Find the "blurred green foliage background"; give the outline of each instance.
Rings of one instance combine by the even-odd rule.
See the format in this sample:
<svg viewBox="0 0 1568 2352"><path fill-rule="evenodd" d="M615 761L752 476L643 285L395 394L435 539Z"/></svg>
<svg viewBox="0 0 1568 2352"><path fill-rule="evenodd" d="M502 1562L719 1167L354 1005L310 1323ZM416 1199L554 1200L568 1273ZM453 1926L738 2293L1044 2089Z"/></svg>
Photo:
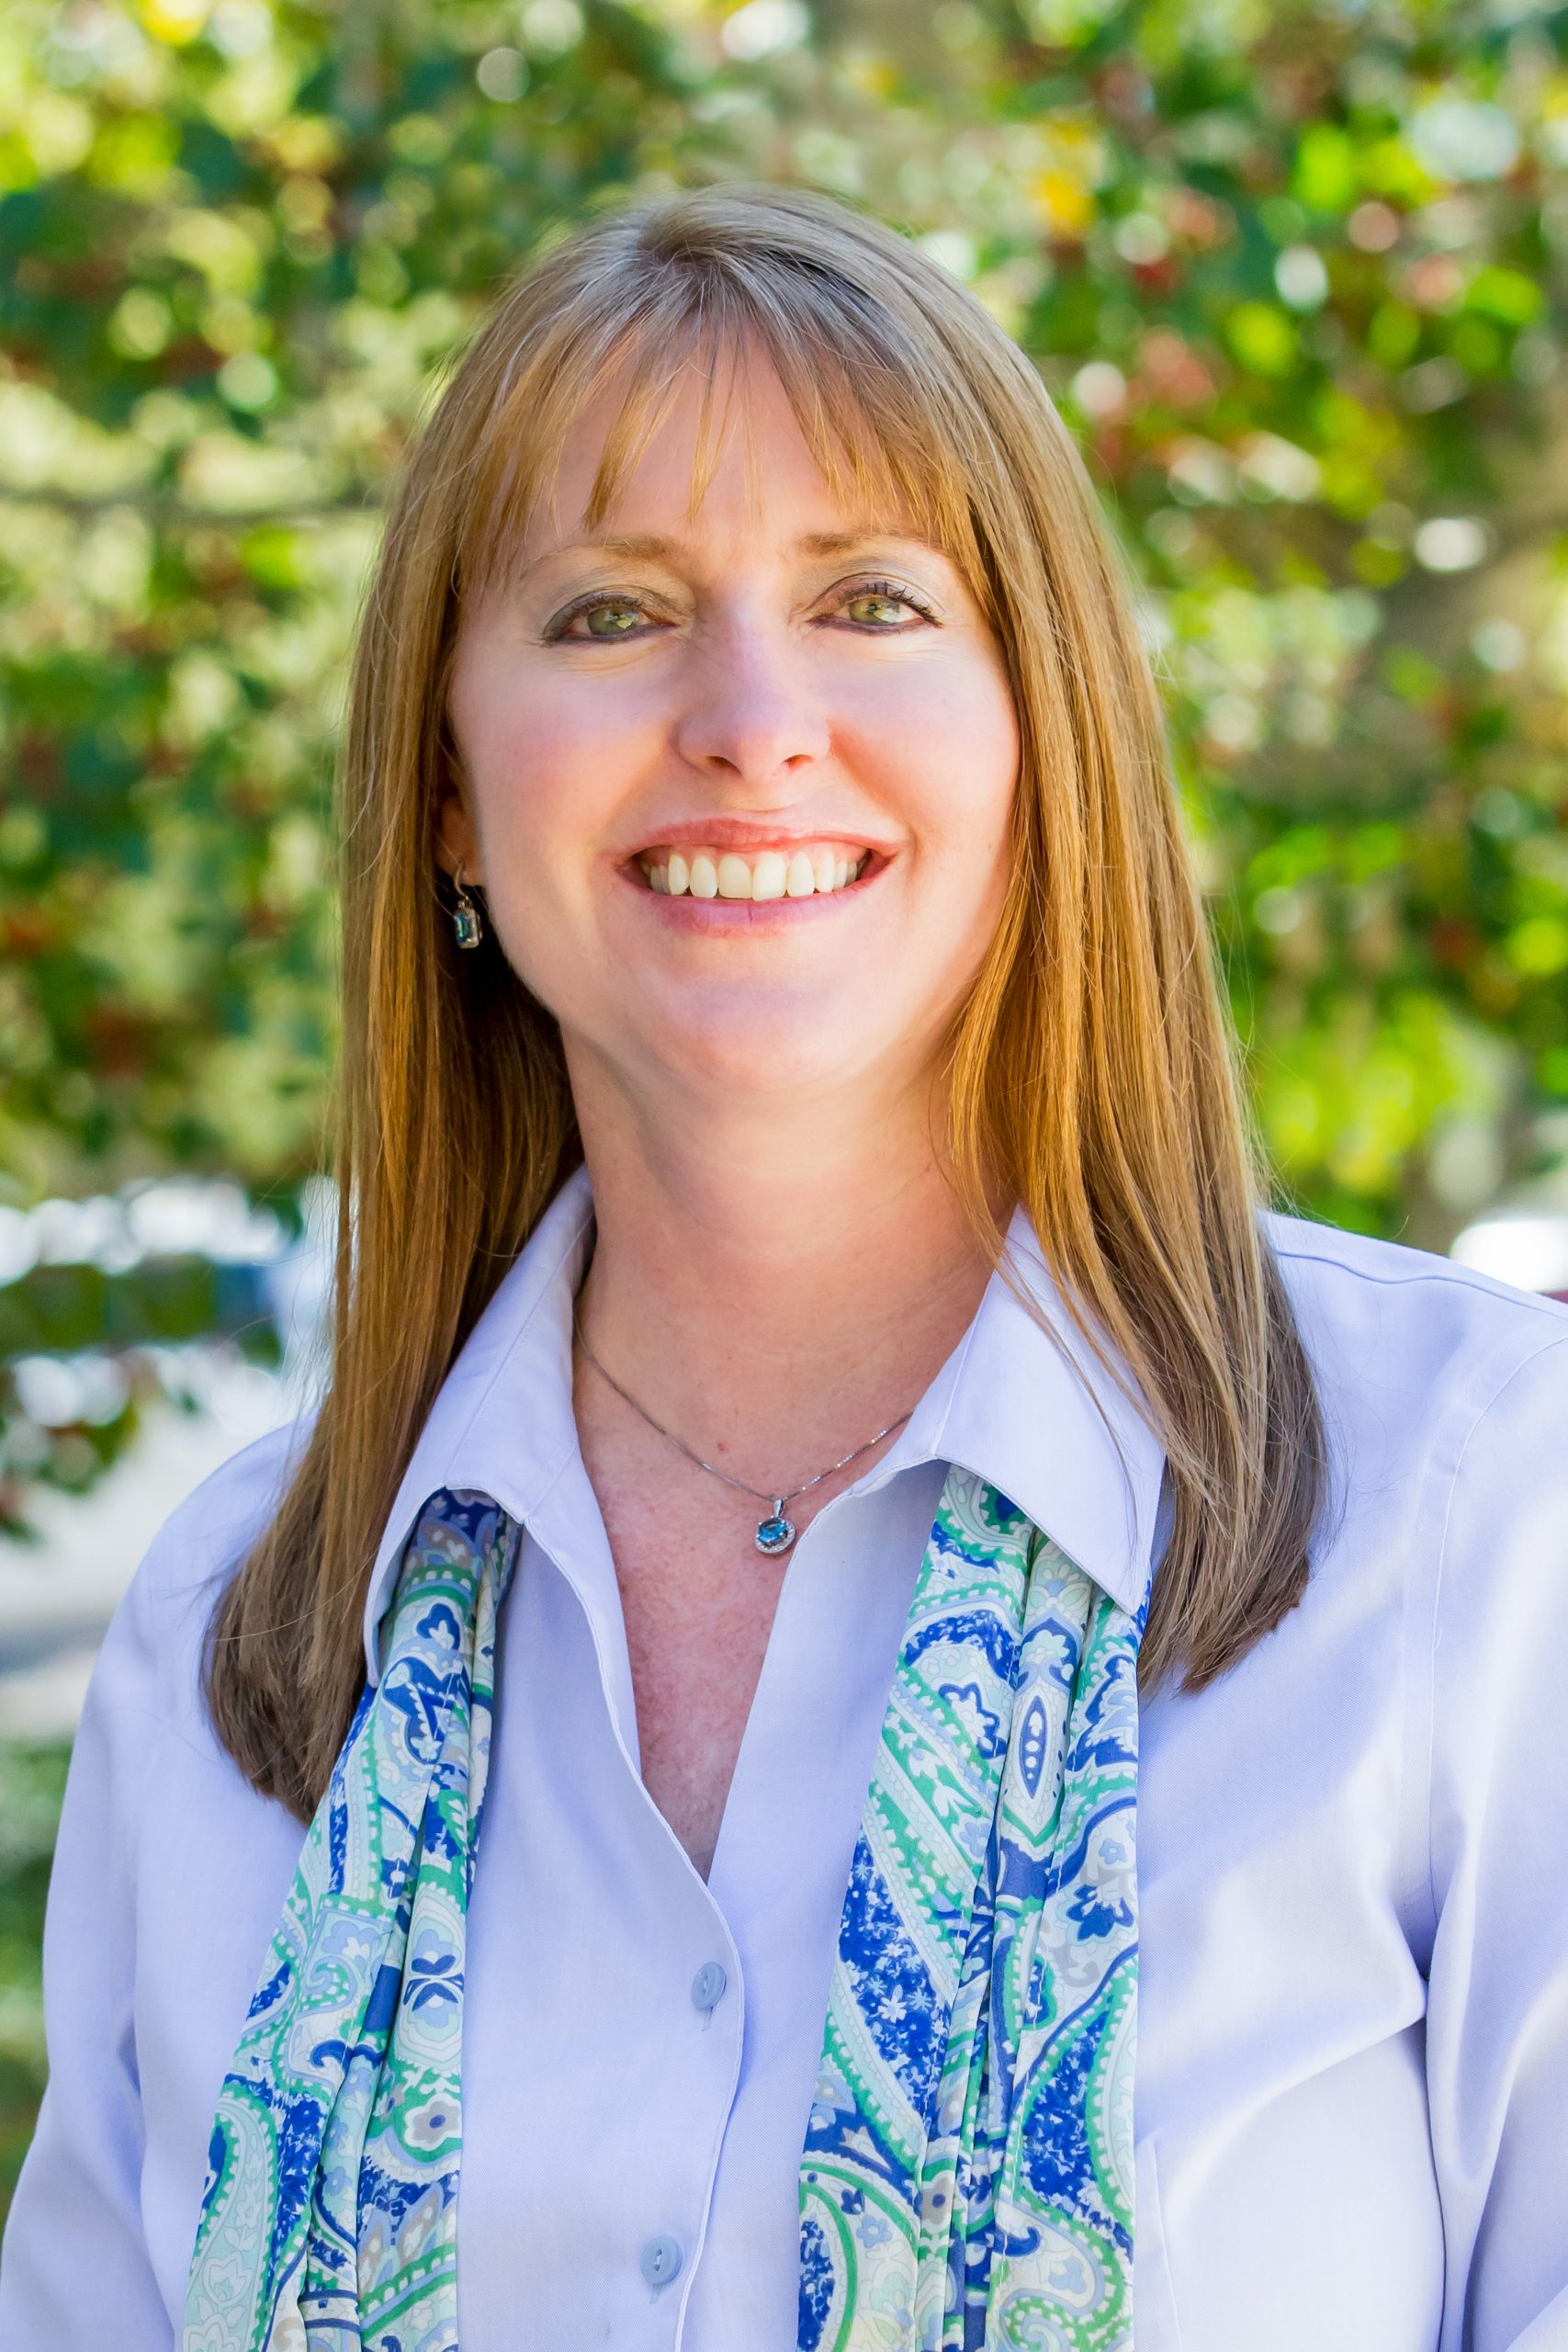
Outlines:
<svg viewBox="0 0 1568 2352"><path fill-rule="evenodd" d="M871 205L970 284L1032 353L1082 443L1144 591L1199 854L1266 1139L1290 1193L1318 1215L1442 1247L1476 1210L1560 1159L1568 1128L1568 11L1515 0L0 0L0 1215L50 1196L116 1198L177 1170L233 1179L287 1228L321 1157L333 1040L329 780L349 639L389 476L466 325L542 228L626 192L730 176L807 183ZM196 1257L130 1248L0 1280L0 1525L20 1526L38 1485L84 1487L130 1442L179 1343L218 1329L268 1339L251 1300ZM1 1851L0 2166L19 2149L6 2068L37 2066L31 1942L51 1766L14 1750L29 1833ZM57 1356L118 1367L97 1407L51 1419L17 1371Z"/></svg>
<svg viewBox="0 0 1568 2352"><path fill-rule="evenodd" d="M0 1743L0 2222L29 2141L44 2077L39 1961L49 1869L67 1762L63 1746Z"/></svg>

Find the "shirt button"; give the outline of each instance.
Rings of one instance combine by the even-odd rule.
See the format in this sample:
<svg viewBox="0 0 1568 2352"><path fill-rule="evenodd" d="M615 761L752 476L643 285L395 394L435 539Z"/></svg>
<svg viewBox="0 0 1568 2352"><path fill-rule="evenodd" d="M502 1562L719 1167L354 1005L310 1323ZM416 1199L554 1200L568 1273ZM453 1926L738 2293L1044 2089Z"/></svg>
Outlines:
<svg viewBox="0 0 1568 2352"><path fill-rule="evenodd" d="M697 1971L691 1986L691 1997L694 2006L703 2012L711 2012L724 1995L728 1982L726 1969L717 1962L708 1962Z"/></svg>
<svg viewBox="0 0 1568 2352"><path fill-rule="evenodd" d="M681 2246L675 2238L660 2234L649 2240L642 2251L640 2265L644 2278L652 2286L659 2288L673 2279L681 2268L682 2257Z"/></svg>

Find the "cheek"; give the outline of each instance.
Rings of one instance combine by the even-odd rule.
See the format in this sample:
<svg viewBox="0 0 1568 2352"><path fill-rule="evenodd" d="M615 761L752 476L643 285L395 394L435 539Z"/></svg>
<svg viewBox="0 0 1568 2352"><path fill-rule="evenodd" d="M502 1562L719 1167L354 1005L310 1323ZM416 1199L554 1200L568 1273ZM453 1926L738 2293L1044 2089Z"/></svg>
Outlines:
<svg viewBox="0 0 1568 2352"><path fill-rule="evenodd" d="M865 750L894 760L925 788L934 777L944 778L946 804L965 802L978 811L1010 797L1019 760L1020 737L1012 694L998 655L980 644L962 643L937 658L904 665L890 663L880 673L858 682L861 690L845 698L853 710L855 734Z"/></svg>
<svg viewBox="0 0 1568 2352"><path fill-rule="evenodd" d="M525 746L532 763L551 775L564 769L591 778L599 761L634 749L649 729L650 696L639 679L592 676L590 673L568 676L547 671L518 678L513 690L508 716L511 742L516 750Z"/></svg>
<svg viewBox="0 0 1568 2352"><path fill-rule="evenodd" d="M943 755L940 774L929 755L924 770L927 786L927 816L937 852L933 865L927 934L931 962L942 965L949 984L961 991L976 977L1000 921L1014 859L1014 815L1021 745L1010 696L1004 694L971 698L958 723L937 746Z"/></svg>
<svg viewBox="0 0 1568 2352"><path fill-rule="evenodd" d="M502 612L480 608L459 635L448 695L449 718L465 767L479 832L502 854L510 843L536 845L557 833L587 836L645 755L649 721L646 686L636 676L617 679L612 691L585 666L564 669L558 655L543 657Z"/></svg>
<svg viewBox="0 0 1568 2352"><path fill-rule="evenodd" d="M560 695L525 683L476 712L458 738L462 743L491 891L528 899L562 884L567 869L591 849L615 809L626 773L625 731L594 711L592 696Z"/></svg>
<svg viewBox="0 0 1568 2352"><path fill-rule="evenodd" d="M890 697L877 719L862 736L863 750L890 805L901 808L919 857L922 843L930 851L928 865L944 898L967 902L978 921L997 911L1010 865L1021 743L1015 708L1005 678L987 662L975 662L921 682L922 690Z"/></svg>
<svg viewBox="0 0 1568 2352"><path fill-rule="evenodd" d="M1004 830L1017 786L1021 752L1021 734L1011 689L998 659L992 656L984 663L984 674L973 678L970 693L961 698L956 718L964 746L961 768L977 820L988 820Z"/></svg>

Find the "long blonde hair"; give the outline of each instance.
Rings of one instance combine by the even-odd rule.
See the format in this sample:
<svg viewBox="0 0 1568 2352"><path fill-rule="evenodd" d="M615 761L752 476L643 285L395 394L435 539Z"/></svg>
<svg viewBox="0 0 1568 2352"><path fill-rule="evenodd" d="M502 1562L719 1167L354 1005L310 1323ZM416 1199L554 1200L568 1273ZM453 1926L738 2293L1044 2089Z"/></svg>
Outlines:
<svg viewBox="0 0 1568 2352"><path fill-rule="evenodd" d="M1021 1202L1073 1315L1110 1367L1139 1391L1165 1444L1173 1517L1141 1655L1145 1689L1179 1665L1196 1688L1236 1659L1301 1597L1323 1479L1322 1427L1310 1371L1258 1220L1259 1188L1170 778L1160 709L1124 582L1077 454L1030 363L974 298L895 232L826 198L733 185L646 200L595 219L556 242L493 309L434 408L393 507L359 642L343 778L344 1037L338 1166L341 1210L331 1384L283 1502L213 1612L206 1683L216 1731L254 1784L307 1818L323 1792L364 1679L360 1630L370 1566L412 1446L456 1351L581 1151L557 1027L494 948L457 955L434 852L435 814L451 753L443 709L460 609L514 548L576 413L617 367L629 382L589 507L598 522L687 366L705 367L708 390L742 345L766 351L829 482L868 502L894 498L964 571L1005 651L1022 741L1010 886L994 942L951 1041L951 1148L966 1207L987 1249L1002 1255L991 1200Z"/></svg>

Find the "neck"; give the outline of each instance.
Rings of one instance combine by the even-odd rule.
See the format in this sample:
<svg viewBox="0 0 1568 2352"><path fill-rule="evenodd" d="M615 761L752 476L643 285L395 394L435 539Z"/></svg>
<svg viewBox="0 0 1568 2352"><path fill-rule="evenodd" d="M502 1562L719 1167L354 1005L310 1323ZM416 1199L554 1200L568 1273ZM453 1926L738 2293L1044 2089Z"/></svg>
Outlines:
<svg viewBox="0 0 1568 2352"><path fill-rule="evenodd" d="M927 1097L902 1103L811 1104L782 1115L775 1106L637 1102L575 1070L574 1088L595 1210L597 1242L579 1309L594 1353L639 1404L694 1445L714 1443L800 1476L911 1408L969 1325L990 1271L934 1139L942 1130Z"/></svg>

